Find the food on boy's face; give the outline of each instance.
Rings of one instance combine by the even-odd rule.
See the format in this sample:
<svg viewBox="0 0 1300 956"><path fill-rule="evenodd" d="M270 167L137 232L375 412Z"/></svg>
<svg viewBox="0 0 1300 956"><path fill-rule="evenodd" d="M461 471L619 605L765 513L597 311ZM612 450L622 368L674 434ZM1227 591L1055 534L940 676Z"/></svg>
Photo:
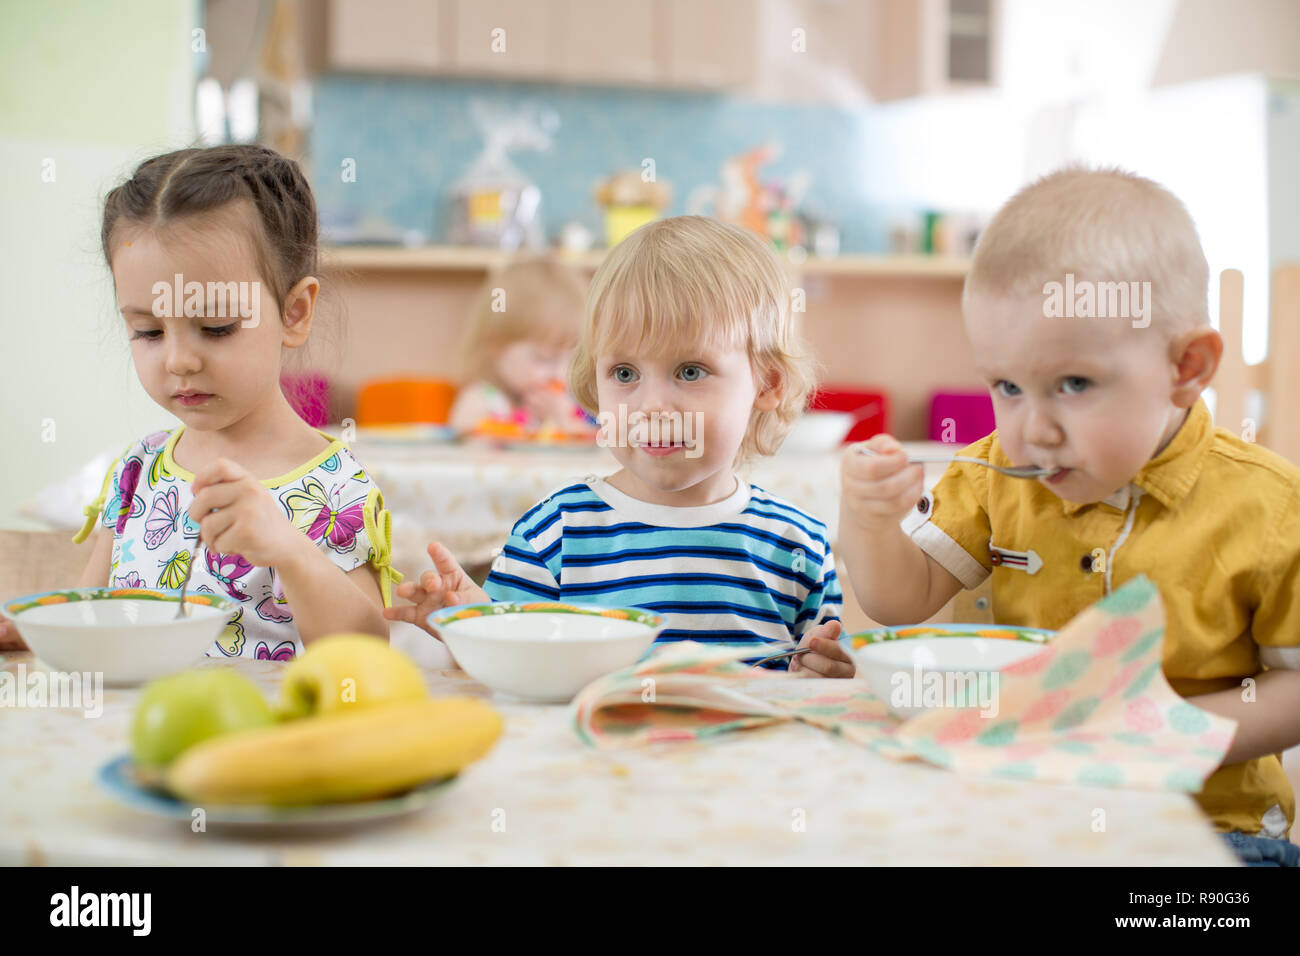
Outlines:
<svg viewBox="0 0 1300 956"><path fill-rule="evenodd" d="M150 398L188 425L208 430L224 428L246 417L254 408L265 405L268 395L278 391L284 330L269 285L258 278L257 268L240 243L221 243L202 234L177 243L175 235L150 233L130 235L131 246L122 245L113 256L114 280L138 376ZM203 289L220 284L249 282L260 297L255 321L228 315L209 315L206 296L197 315L187 306L155 309L159 283L174 285L179 275L184 289L192 284ZM222 312L219 300L213 300L214 312Z"/></svg>
<svg viewBox="0 0 1300 956"><path fill-rule="evenodd" d="M1061 498L1078 503L1096 502L1123 488L1174 436L1187 411L1173 404L1174 363L1169 359L1167 339L1157 325L1139 329L1115 319L1043 317L1041 296L1000 296L979 294L968 298L965 318L976 364L991 389L1000 444L1013 463L1058 469L1041 481Z"/></svg>

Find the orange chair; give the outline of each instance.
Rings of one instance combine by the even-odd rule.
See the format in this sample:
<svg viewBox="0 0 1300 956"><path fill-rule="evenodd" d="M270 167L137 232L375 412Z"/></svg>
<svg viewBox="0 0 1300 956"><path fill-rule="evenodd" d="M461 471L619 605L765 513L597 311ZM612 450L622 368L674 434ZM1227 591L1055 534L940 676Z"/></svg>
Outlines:
<svg viewBox="0 0 1300 956"><path fill-rule="evenodd" d="M358 391L357 424L363 427L411 423L446 424L456 392L456 386L447 380L414 378L373 380L363 383Z"/></svg>

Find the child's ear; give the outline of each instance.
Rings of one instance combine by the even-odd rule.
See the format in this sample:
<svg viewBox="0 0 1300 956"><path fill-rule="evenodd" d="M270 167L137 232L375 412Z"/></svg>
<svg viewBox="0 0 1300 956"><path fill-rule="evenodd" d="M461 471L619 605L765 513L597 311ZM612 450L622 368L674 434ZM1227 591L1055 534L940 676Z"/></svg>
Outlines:
<svg viewBox="0 0 1300 956"><path fill-rule="evenodd" d="M1207 325L1175 336L1170 345L1170 356L1176 370L1173 385L1173 401L1176 406L1190 408L1211 381L1216 371L1223 352L1223 339L1217 331Z"/></svg>
<svg viewBox="0 0 1300 956"><path fill-rule="evenodd" d="M772 411L778 407L783 397L784 384L784 378L779 370L773 370L767 374L766 382L760 385L759 391L754 402L754 408L759 411Z"/></svg>
<svg viewBox="0 0 1300 956"><path fill-rule="evenodd" d="M307 341L314 316L314 306L319 290L319 282L315 277L307 276L297 282L289 292L281 313L283 329L282 343L285 347L294 348L300 347Z"/></svg>

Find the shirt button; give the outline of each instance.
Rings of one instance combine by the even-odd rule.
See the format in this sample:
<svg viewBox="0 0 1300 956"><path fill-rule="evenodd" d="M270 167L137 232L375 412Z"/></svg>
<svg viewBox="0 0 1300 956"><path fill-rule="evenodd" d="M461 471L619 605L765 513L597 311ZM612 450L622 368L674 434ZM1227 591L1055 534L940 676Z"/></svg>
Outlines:
<svg viewBox="0 0 1300 956"><path fill-rule="evenodd" d="M1093 569L1093 557L1090 553L1082 556L1080 563L1081 569L1086 572L1091 572Z"/></svg>
<svg viewBox="0 0 1300 956"><path fill-rule="evenodd" d="M918 512L925 515L929 509L929 503L927 499L923 498L918 501L916 507Z"/></svg>

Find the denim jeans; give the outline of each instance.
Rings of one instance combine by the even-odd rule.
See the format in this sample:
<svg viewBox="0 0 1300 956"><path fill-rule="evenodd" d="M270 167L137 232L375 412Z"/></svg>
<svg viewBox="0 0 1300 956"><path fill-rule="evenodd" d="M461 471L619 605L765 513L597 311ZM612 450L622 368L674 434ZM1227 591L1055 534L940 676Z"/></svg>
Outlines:
<svg viewBox="0 0 1300 956"><path fill-rule="evenodd" d="M1246 866L1300 867L1300 847L1287 840L1274 839L1245 834L1239 831L1220 834L1231 849Z"/></svg>

